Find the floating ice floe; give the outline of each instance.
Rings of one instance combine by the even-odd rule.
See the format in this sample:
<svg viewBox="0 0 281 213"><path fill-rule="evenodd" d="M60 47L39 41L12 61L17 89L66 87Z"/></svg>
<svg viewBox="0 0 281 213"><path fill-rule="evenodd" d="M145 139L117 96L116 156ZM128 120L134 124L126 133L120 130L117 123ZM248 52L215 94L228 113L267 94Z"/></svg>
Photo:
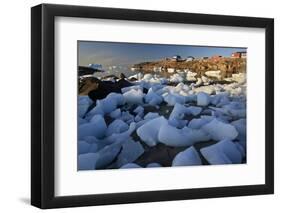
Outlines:
<svg viewBox="0 0 281 213"><path fill-rule="evenodd" d="M200 106L205 106L209 105L210 101L210 97L207 93L201 92L200 91L197 95L197 105Z"/></svg>
<svg viewBox="0 0 281 213"><path fill-rule="evenodd" d="M166 145L175 147L184 146L190 146L197 142L207 141L210 140L210 136L200 129L192 129L185 127L181 129L179 129L175 127L168 124L162 124L160 128L158 135L158 140L162 143L166 144Z"/></svg>
<svg viewBox="0 0 281 213"><path fill-rule="evenodd" d="M78 170L92 170L96 169L96 164L99 157L99 155L95 153L85 153L87 154L82 154L78 155Z"/></svg>
<svg viewBox="0 0 281 213"><path fill-rule="evenodd" d="M242 157L241 150L239 150L238 143L235 143L230 140L223 140L215 144L201 149L200 151L206 160L211 164L234 164L241 163L242 161Z"/></svg>
<svg viewBox="0 0 281 213"><path fill-rule="evenodd" d="M140 142L136 142L132 140L128 140L128 141L122 144L122 149L119 155L118 156L117 161L116 163L118 168L126 164L131 163L137 159L140 156L144 153L144 150Z"/></svg>
<svg viewBox="0 0 281 213"><path fill-rule="evenodd" d="M177 154L173 160L172 165L173 166L186 166L197 165L201 165L202 163L202 162L198 153L194 147L192 146Z"/></svg>
<svg viewBox="0 0 281 213"><path fill-rule="evenodd" d="M82 139L86 136L94 136L97 138L102 138L105 134L107 127L104 119L103 116L99 115L95 115L90 121L89 123L81 124L78 128L78 136L79 140L84 140Z"/></svg>
<svg viewBox="0 0 281 213"><path fill-rule="evenodd" d="M168 123L168 121L162 116L148 121L141 126L137 129L137 134L141 139L143 141L149 146L155 146L158 142L158 136L159 130L161 126Z"/></svg>
<svg viewBox="0 0 281 213"><path fill-rule="evenodd" d="M238 133L236 129L233 125L225 123L220 121L215 118L211 121L203 126L202 127L201 129L211 136L212 139L216 141L218 141L226 139L232 140L236 138L238 135Z"/></svg>

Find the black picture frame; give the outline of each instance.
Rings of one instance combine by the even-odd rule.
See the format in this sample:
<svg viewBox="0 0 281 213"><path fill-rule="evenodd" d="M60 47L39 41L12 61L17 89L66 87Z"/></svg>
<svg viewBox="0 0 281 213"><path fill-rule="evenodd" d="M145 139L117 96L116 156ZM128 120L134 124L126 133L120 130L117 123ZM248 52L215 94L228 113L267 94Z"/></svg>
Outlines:
<svg viewBox="0 0 281 213"><path fill-rule="evenodd" d="M233 16L216 15L155 11L123 9L119 9L96 7L58 5L48 4L42 4L31 8L31 115L31 204L42 209L51 208L84 206L114 204L147 202L175 200L237 196L268 194L274 193L274 20L269 18L264 18ZM78 195L57 197L54 195L55 183L54 157L55 107L54 62L55 58L54 29L54 21L57 16L69 17L92 18L154 22L191 24L261 28L265 29L266 35L265 62L266 107L265 114L266 112L265 161L265 184L259 185L233 186L207 188L154 191L87 195Z"/></svg>

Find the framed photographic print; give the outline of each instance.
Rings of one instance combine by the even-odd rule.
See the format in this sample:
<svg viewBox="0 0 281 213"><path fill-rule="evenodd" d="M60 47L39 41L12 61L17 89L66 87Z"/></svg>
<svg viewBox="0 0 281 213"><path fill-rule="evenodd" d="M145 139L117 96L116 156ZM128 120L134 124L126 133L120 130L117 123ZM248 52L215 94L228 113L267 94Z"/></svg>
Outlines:
<svg viewBox="0 0 281 213"><path fill-rule="evenodd" d="M42 208L52 208L97 205L144 202L266 194L274 193L274 22L271 18L261 18L122 9L42 4L31 8L31 59L32 84L31 199L32 205Z"/></svg>

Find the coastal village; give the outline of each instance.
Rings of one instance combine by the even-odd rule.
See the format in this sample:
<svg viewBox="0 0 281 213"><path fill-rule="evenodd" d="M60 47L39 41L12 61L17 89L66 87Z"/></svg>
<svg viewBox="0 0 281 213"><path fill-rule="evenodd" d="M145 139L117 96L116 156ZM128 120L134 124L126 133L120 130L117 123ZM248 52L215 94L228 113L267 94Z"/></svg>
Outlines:
<svg viewBox="0 0 281 213"><path fill-rule="evenodd" d="M245 73L246 71L246 64L247 52L234 52L228 57L224 57L220 55L214 55L210 57L203 57L197 58L190 56L183 58L179 55L176 55L170 58L166 58L162 60L149 62L145 62L133 65L131 70L135 71L137 70L146 73L160 73L166 77L173 75L175 73L187 73L187 81L195 81L199 77L205 76L215 80L222 80L232 76L232 74Z"/></svg>

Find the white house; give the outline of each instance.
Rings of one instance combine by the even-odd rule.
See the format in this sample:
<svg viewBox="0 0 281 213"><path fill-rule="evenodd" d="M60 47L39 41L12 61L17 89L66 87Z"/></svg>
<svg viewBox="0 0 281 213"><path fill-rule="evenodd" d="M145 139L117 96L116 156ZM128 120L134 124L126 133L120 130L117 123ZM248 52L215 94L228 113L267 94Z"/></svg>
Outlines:
<svg viewBox="0 0 281 213"><path fill-rule="evenodd" d="M181 56L177 55L174 55L172 58L173 61L180 61L181 60Z"/></svg>

